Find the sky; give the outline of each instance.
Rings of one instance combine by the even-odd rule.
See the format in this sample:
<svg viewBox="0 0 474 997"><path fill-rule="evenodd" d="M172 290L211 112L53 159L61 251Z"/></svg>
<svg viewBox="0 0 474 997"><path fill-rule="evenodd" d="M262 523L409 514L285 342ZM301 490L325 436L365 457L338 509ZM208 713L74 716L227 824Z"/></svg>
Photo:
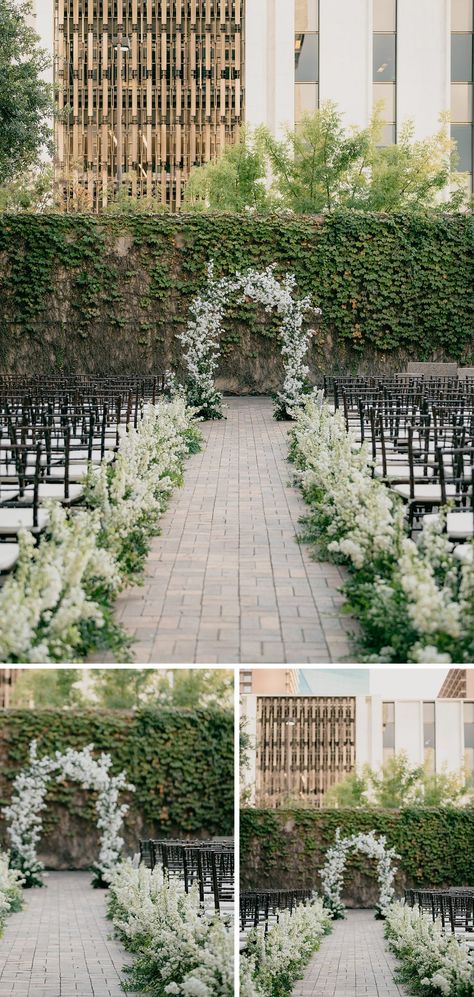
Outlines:
<svg viewBox="0 0 474 997"><path fill-rule="evenodd" d="M369 668L324 669L320 668L301 670L301 691L321 695L361 695L366 694L379 695L385 698L431 699L437 696L448 672L448 668L424 668L411 666L406 668L401 667L394 669L385 667Z"/></svg>

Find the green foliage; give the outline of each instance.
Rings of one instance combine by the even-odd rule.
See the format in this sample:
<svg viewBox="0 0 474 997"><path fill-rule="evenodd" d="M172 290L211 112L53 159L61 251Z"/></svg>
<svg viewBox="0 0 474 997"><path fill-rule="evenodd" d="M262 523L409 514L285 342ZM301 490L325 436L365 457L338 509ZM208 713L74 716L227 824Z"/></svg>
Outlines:
<svg viewBox="0 0 474 997"><path fill-rule="evenodd" d="M61 370L103 371L147 370L180 365L181 349L174 336L186 325L189 302L207 284L206 264L214 258L216 278L248 267L261 269L274 262L278 279L289 271L296 273L298 294L309 294L324 313L312 343L311 364L320 371L334 369L334 351L349 351L350 363L375 363L387 367L394 350L421 360L440 355L455 360L474 356L474 222L471 216L372 215L345 211L321 221L307 217L208 215L94 217L53 215L5 215L0 218L0 354L2 369L50 370L56 353ZM228 331L222 340L223 362L232 367L240 358L248 335L256 337L256 348L273 350L278 326L274 316L263 317L251 302L235 302L229 310ZM125 256L117 250L119 238L130 246ZM57 315L67 315L67 319L50 322Z"/></svg>
<svg viewBox="0 0 474 997"><path fill-rule="evenodd" d="M72 707L80 704L82 697L80 691L76 688L76 684L80 678L81 670L76 668L64 668L60 669L25 669L20 672L12 691L12 706L17 707L25 707L50 708L63 706Z"/></svg>
<svg viewBox="0 0 474 997"><path fill-rule="evenodd" d="M327 806L346 807L361 807L374 806L388 809L399 808L409 804L416 804L432 807L473 803L474 792L470 784L469 775L465 770L458 773L445 770L435 773L431 771L428 765L412 766L405 752L401 752L387 760L378 772L366 764L360 772L353 772L340 782L332 786L325 798Z"/></svg>
<svg viewBox="0 0 474 997"><path fill-rule="evenodd" d="M48 119L52 112L52 87L42 78L42 74L49 65L50 58L47 52L38 46L39 38L25 20L31 12L31 3L16 4L13 0L0 0L0 183L9 182L38 161L42 148L50 142L51 132Z"/></svg>
<svg viewBox="0 0 474 997"><path fill-rule="evenodd" d="M221 157L205 165L193 168L185 190L184 208L193 211L203 211L207 210L240 212L250 209L260 212L269 210L273 200L266 187L266 158L262 138L262 131L257 131L254 135L242 128L238 141L234 144L226 145Z"/></svg>
<svg viewBox="0 0 474 997"><path fill-rule="evenodd" d="M474 853L472 847L474 831L474 808L412 806L397 810L370 809L272 810L245 809L241 811L240 830L241 852L241 881L244 888L317 886L326 851L335 840L338 826L343 837L371 831L385 835L389 847L394 847L401 859L397 862L401 875L397 880L398 885L429 886L474 885ZM355 855L350 857L350 868L375 875L364 857Z"/></svg>
<svg viewBox="0 0 474 997"><path fill-rule="evenodd" d="M111 752L114 774L124 770L136 790L129 798L130 810L124 825L131 830L146 823L150 833L170 834L174 833L195 834L204 831L210 834L232 835L233 821L233 717L231 712L217 709L185 710L143 708L134 712L112 712L90 709L29 711L25 710L3 711L0 739L0 805L9 802L12 782L16 774L26 764L30 740L37 739L39 754L49 754L72 747L79 749L93 742L97 751ZM45 834L58 821L58 805L67 806L69 814L79 820L84 818L95 822L92 794L87 794L77 808L77 788L52 782L48 797L48 812L45 818Z"/></svg>

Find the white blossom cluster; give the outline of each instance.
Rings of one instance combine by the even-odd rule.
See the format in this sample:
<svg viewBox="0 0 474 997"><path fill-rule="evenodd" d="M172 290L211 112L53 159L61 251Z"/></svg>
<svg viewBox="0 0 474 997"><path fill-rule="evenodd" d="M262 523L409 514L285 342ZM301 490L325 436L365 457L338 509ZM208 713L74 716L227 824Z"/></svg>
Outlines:
<svg viewBox="0 0 474 997"><path fill-rule="evenodd" d="M109 912L116 932L126 948L137 955L137 961L129 973L137 989L148 991L148 984L153 983L153 992L180 997L234 997L233 966L233 934L225 918L210 916L201 910L196 886L187 895L176 880L164 878L160 868L151 871L128 860L117 867L111 877L108 895ZM158 980L160 989L156 989Z"/></svg>
<svg viewBox="0 0 474 997"><path fill-rule="evenodd" d="M359 852L376 861L379 890L379 897L376 909L380 916L385 917L390 906L393 902L395 895L393 883L396 870L392 864L398 857L394 849L387 848L385 836L377 837L374 832L362 833L342 838L338 827L336 834L335 844L329 848L326 854L325 864L321 872L321 878L325 903L334 918L340 918L344 916L344 905L342 901L342 894L344 874L348 854L352 852Z"/></svg>
<svg viewBox="0 0 474 997"><path fill-rule="evenodd" d="M212 263L208 266L208 282L205 289L193 301L190 308L191 318L185 331L178 336L185 350L184 359L188 376L188 400L205 418L220 418L222 397L215 387L215 379L220 353L220 339L225 311L232 295L239 294L263 306L267 312L276 311L281 321L279 332L284 369L283 386L277 396L276 415L281 418L291 417L303 402L309 369L305 361L312 332L304 327L304 319L311 305L310 298L297 299L294 295L296 284L295 276L288 273L280 283L275 276L273 266L262 271L252 270L219 279L214 277L214 267ZM320 309L313 309L315 314L321 314Z"/></svg>
<svg viewBox="0 0 474 997"><path fill-rule="evenodd" d="M431 915L416 908L412 908L396 902L386 913L385 930L390 946L400 961L403 976L417 992L428 997L471 997L474 993L474 953L464 940L458 938L450 932L445 932L439 919L434 923Z"/></svg>
<svg viewBox="0 0 474 997"><path fill-rule="evenodd" d="M266 933L264 925L260 925L249 933L245 950L241 957L240 990L241 997L274 997L276 980L280 977L292 982L320 945L321 940L331 929L331 913L323 907L323 901L315 895L311 900L297 906L292 912L286 911L280 912L278 922L271 925Z"/></svg>
<svg viewBox="0 0 474 997"><path fill-rule="evenodd" d="M51 779L73 781L97 794L95 806L97 815L97 826L100 833L100 851L94 870L97 882L107 882L120 857L123 841L120 833L124 816L128 810L128 805L120 803L119 796L124 791L133 791L134 787L128 783L124 771L114 777L110 772L112 760L109 754L103 753L97 758L92 755L93 745L89 745L82 750L68 749L64 752L57 751L53 756L38 757L37 742L31 741L28 766L19 772L13 783L13 794L11 802L3 811L11 846L11 864L19 869L27 885L41 885L43 866L38 860L37 849L42 830L42 814L46 807L46 793Z"/></svg>
<svg viewBox="0 0 474 997"><path fill-rule="evenodd" d="M23 904L22 887L23 881L23 877L19 870L9 868L9 855L5 853L0 853L0 937L1 937L6 919L12 912L20 910Z"/></svg>
<svg viewBox="0 0 474 997"><path fill-rule="evenodd" d="M292 433L292 449L297 469L296 478L316 516L321 540L328 554L347 560L356 572L377 567L371 597L372 611L387 620L388 627L395 601L400 615L397 591L405 608L406 629L410 628L416 632L408 660L415 662L448 663L459 660L456 642L474 631L474 562L458 562L452 555L453 546L443 531L444 513L424 527L418 544L407 537L402 503L380 480L372 476L372 462L366 445L360 445L352 431L347 431L341 412L332 413L325 400L320 396L309 400L296 415L296 423ZM387 645L381 660L393 661L387 628ZM454 659L446 649L451 641Z"/></svg>
<svg viewBox="0 0 474 997"><path fill-rule="evenodd" d="M0 593L0 658L1 662L42 663L76 660L81 624L88 621L100 629L104 623L103 609L90 593L101 587L111 602L123 583L123 571L119 560L121 551L138 526L146 522L154 530L170 493L181 480L183 463L189 449L188 435L193 426L193 414L180 396L170 401L147 407L137 429L122 432L118 453L114 464L103 461L97 473L90 471L86 481L86 508L69 515L58 503L50 502L48 533L36 547L28 530L19 533L20 555L16 570L7 580Z"/></svg>

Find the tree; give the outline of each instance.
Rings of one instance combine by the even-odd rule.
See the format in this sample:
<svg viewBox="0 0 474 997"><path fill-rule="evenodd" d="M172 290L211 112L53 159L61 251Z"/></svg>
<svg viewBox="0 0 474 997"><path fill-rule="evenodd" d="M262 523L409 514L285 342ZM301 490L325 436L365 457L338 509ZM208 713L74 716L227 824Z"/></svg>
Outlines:
<svg viewBox="0 0 474 997"><path fill-rule="evenodd" d="M16 708L45 708L70 707L82 705L83 700L82 693L75 687L81 677L81 670L76 668L64 668L62 669L26 669L20 673L12 691L12 706Z"/></svg>
<svg viewBox="0 0 474 997"><path fill-rule="evenodd" d="M347 808L356 808L368 805L367 795L369 787L367 775L365 771L361 774L354 772L349 774L340 782L333 785L328 791L325 797L324 805L328 807Z"/></svg>
<svg viewBox="0 0 474 997"><path fill-rule="evenodd" d="M253 136L247 129L242 129L237 142L226 146L220 158L200 167L193 168L185 191L184 204L185 209L202 212L207 210L241 212L250 209L262 212L271 208L272 199L267 187L266 179L267 175L266 159L261 130L257 130Z"/></svg>
<svg viewBox="0 0 474 997"><path fill-rule="evenodd" d="M42 149L50 144L51 138L50 118L53 112L53 89L41 76L50 64L49 54L38 46L39 38L26 20L31 11L30 3L17 4L14 0L0 0L0 184L12 181L21 173L30 169L39 159Z"/></svg>
<svg viewBox="0 0 474 997"><path fill-rule="evenodd" d="M139 707L147 701L153 678L153 671L145 669L95 669L90 672L91 680L91 689L93 700L93 705L108 709L120 709L127 710Z"/></svg>
<svg viewBox="0 0 474 997"><path fill-rule="evenodd" d="M0 187L0 213L5 212L13 213L24 212L30 212L39 213L54 210L54 168L50 165L45 164L40 167L5 184Z"/></svg>
<svg viewBox="0 0 474 997"><path fill-rule="evenodd" d="M461 805L473 803L473 791L466 771L448 773L444 767L441 772L433 773L427 764L412 767L406 754L401 752L386 761L378 772L366 764L360 773L354 772L330 789L326 796L325 805L329 807L353 807L358 808L372 806L395 809L410 805L436 806Z"/></svg>
<svg viewBox="0 0 474 997"><path fill-rule="evenodd" d="M227 707L232 706L233 684L233 673L228 670L198 669L160 670L146 669L95 669L90 672L92 680L92 690L96 705L111 709L130 709L142 706L163 706L171 708L185 708L194 709L211 705Z"/></svg>

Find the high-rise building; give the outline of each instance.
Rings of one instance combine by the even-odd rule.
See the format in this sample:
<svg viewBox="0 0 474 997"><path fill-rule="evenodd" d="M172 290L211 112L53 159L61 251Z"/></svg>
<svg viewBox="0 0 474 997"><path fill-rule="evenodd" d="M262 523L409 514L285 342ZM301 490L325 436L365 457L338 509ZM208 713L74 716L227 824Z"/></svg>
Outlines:
<svg viewBox="0 0 474 997"><path fill-rule="evenodd" d="M298 691L298 682L299 670L294 668L250 669L242 668L240 672L240 693L245 694L253 693L261 695L265 693L278 694L295 695Z"/></svg>
<svg viewBox="0 0 474 997"><path fill-rule="evenodd" d="M474 669L450 669L443 683L439 693L439 698L474 698Z"/></svg>
<svg viewBox="0 0 474 997"><path fill-rule="evenodd" d="M441 113L451 114L451 134L458 144L459 168L473 185L473 68L474 0L190 0L36 0L37 25L45 45L51 48L54 33L55 75L61 116L57 123L57 170L64 180L66 202L86 198L98 211L124 175L135 194L157 196L164 204L179 205L189 168L217 156L227 142L234 142L243 121L254 127L265 123L277 136L301 121L302 115L330 99L338 105L347 126L366 127L376 104L381 105L385 122L381 144L395 143L405 120L413 120L415 139L436 133Z"/></svg>

